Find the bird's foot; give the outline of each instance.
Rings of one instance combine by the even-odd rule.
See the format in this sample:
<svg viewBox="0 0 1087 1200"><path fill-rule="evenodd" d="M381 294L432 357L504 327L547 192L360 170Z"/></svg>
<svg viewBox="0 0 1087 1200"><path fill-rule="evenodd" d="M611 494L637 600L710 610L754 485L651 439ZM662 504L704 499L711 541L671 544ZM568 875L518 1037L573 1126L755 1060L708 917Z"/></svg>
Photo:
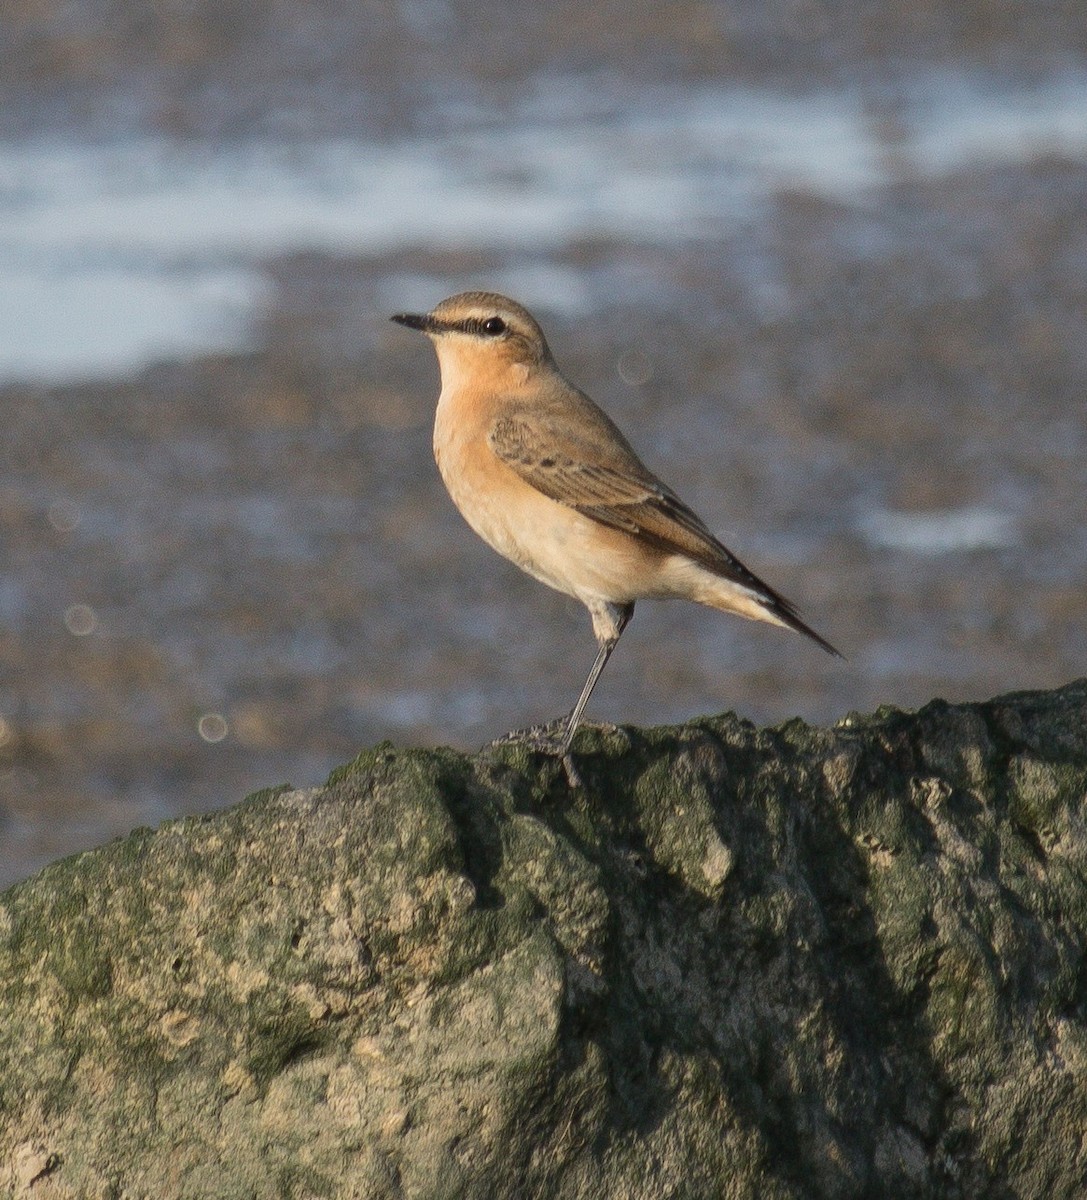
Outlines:
<svg viewBox="0 0 1087 1200"><path fill-rule="evenodd" d="M547 723L509 732L495 739L489 745L493 747L514 744L523 745L536 752L561 759L569 786L573 789L582 788L583 781L573 762L569 749L568 728L569 718L561 717Z"/></svg>
<svg viewBox="0 0 1087 1200"><path fill-rule="evenodd" d="M510 732L500 736L490 743L491 746L514 744L521 744L545 754L558 755L564 751L568 718L557 718L548 723Z"/></svg>

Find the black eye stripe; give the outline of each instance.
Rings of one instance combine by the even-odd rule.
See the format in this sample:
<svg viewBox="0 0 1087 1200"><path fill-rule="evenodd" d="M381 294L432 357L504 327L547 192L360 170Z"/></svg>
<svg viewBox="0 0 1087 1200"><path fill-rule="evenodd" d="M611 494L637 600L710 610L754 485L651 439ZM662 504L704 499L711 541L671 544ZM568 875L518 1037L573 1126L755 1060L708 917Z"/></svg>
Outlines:
<svg viewBox="0 0 1087 1200"><path fill-rule="evenodd" d="M479 336L494 337L500 336L509 330L509 326L503 318L496 316L485 318L471 317L456 321L443 321L439 319L431 319L431 327L436 331L461 332Z"/></svg>
<svg viewBox="0 0 1087 1200"><path fill-rule="evenodd" d="M496 337L506 332L508 327L506 323L501 317L494 316L487 318L467 318L454 327L467 333L492 337Z"/></svg>

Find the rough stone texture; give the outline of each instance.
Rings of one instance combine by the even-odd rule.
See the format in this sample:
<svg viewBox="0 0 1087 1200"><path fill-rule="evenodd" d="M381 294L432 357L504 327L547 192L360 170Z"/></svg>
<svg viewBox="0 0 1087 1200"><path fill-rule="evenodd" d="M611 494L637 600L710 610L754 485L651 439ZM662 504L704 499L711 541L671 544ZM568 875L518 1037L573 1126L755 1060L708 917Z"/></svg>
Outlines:
<svg viewBox="0 0 1087 1200"><path fill-rule="evenodd" d="M572 793L557 765L512 744L469 756L381 747L358 758L317 791L264 791L228 812L145 831L52 866L0 898L0 1194L51 1197L1079 1197L1087 1193L1087 681L1055 692L852 718L827 731L795 722L767 731L728 715L666 730L586 730L576 743L585 791Z"/></svg>

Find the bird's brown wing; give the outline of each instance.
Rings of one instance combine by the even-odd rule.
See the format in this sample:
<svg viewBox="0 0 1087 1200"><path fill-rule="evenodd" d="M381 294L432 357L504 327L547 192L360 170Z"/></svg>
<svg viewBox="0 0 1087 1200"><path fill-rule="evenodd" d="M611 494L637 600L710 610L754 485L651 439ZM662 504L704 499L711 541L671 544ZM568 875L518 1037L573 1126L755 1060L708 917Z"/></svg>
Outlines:
<svg viewBox="0 0 1087 1200"><path fill-rule="evenodd" d="M537 491L609 527L625 532L668 553L682 554L754 593L767 610L835 655L839 652L804 622L794 605L757 577L718 540L694 511L647 469L607 416L588 400L575 421L565 412L536 408L529 414L510 413L497 419L490 432L489 443L496 455Z"/></svg>
<svg viewBox="0 0 1087 1200"><path fill-rule="evenodd" d="M686 555L721 575L769 597L775 594L729 552L685 503L647 469L621 436L593 436L619 433L605 417L600 429L572 430L565 420L535 411L530 420L515 414L497 419L488 438L493 451L527 483L545 495L609 527L626 532L665 551Z"/></svg>

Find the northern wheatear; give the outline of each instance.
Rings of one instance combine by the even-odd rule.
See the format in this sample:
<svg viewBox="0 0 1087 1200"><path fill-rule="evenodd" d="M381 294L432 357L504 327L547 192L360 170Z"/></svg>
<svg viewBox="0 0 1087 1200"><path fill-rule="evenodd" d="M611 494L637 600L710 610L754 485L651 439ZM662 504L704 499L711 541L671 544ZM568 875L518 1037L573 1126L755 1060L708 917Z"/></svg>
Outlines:
<svg viewBox="0 0 1087 1200"><path fill-rule="evenodd" d="M560 374L539 324L522 306L499 294L467 291L444 300L428 314L396 314L391 320L428 334L435 346L442 376L432 443L439 470L452 499L473 530L488 544L538 580L581 601L589 611L599 649L584 686L560 736L550 746L573 772L567 755L587 701L639 598L682 598L803 633L832 655L839 652L803 622L793 605L760 580L715 538L703 521L643 464L617 427L598 406Z"/></svg>

